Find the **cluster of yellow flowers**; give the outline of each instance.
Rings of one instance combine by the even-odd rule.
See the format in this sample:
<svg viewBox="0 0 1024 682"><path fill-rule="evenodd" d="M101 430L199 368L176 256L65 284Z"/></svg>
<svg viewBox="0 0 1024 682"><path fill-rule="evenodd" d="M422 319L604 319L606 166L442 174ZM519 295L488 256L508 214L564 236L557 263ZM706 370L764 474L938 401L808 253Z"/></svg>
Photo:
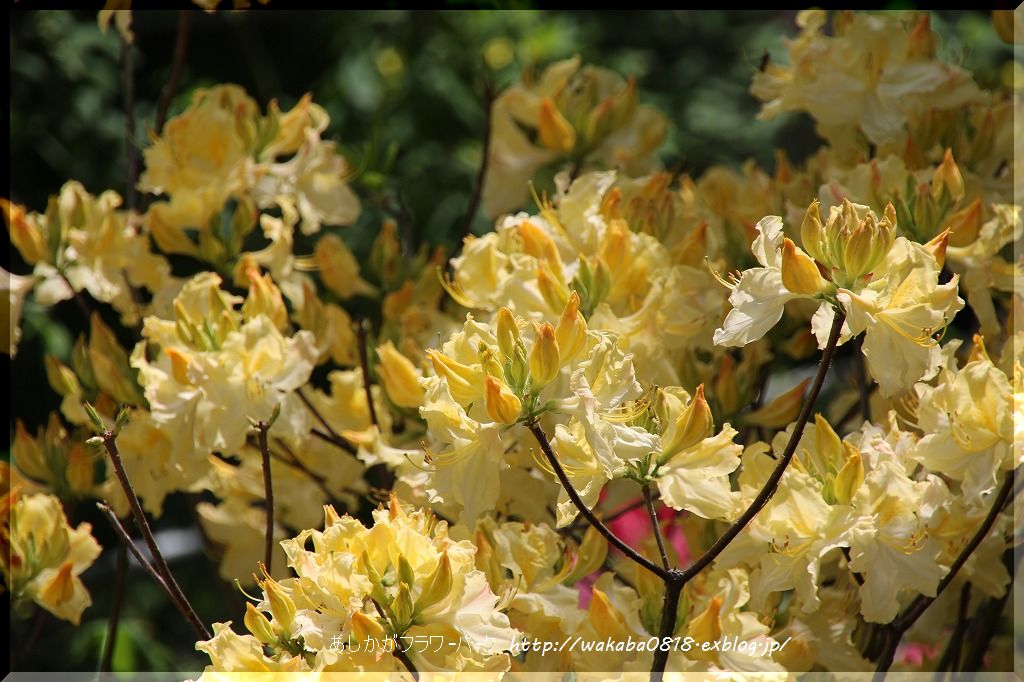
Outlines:
<svg viewBox="0 0 1024 682"><path fill-rule="evenodd" d="M272 101L265 112L237 85L202 89L147 147L138 188L155 196L144 212L125 210L116 192L94 195L70 181L40 214L4 201L11 241L32 274L7 274L12 325L4 350L15 356L21 304L29 294L43 306L86 295L112 308L138 339L127 349L98 312L66 360L46 358L47 376L63 405L35 435L18 421L3 505L4 579L17 605L33 602L76 624L90 599L79 575L101 552L86 523L70 529L60 503L96 497L125 514L132 502L99 448L84 442L100 425L146 510L157 518L169 493L207 491L217 499L196 508L206 539L220 546L220 576L260 591L247 606L244 636L222 622L196 647L210 657L208 672L267 671L868 671L890 658L900 638L927 642L946 636L957 616L954 584L998 600L1012 579L1002 559L1013 538L1007 478L1023 461L1024 384L1018 320L1021 264L1009 254L1024 236L1012 133L1020 98L980 89L968 71L940 60L927 13L802 12L787 64L767 62L751 85L766 117L793 110L810 113L828 144L800 165L780 155L773 175L754 166L711 168L697 178L660 172L654 155L669 127L664 114L638 103L636 82L573 58L524 79L494 99L482 208L497 224L446 261L443 251L404 254L393 222L384 222L367 261L359 262L339 236L361 213L346 161L323 135L329 118L308 96L285 113ZM644 540L630 550L600 519L638 500L683 531L675 543L640 510ZM777 368L820 357L818 382L794 385ZM523 213L541 168L556 168L555 189ZM354 323L346 304L355 297L376 303L374 324ZM865 369L862 383L835 381L836 364ZM356 512L369 501L378 506L370 528L333 505ZM200 264L199 275L177 276L180 259ZM995 637L992 657L1010 648L1009 637Z"/></svg>

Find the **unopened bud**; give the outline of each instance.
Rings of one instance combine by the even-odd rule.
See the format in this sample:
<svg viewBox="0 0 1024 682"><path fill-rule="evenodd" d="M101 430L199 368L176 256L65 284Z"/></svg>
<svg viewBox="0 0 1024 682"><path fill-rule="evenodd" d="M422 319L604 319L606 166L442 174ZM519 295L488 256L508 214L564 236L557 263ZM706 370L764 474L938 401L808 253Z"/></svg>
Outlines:
<svg viewBox="0 0 1024 682"><path fill-rule="evenodd" d="M536 326L536 334L529 358L530 374L534 391L538 390L552 381L558 374L560 367L560 358L559 347L555 335L555 331L549 322Z"/></svg>
<svg viewBox="0 0 1024 682"><path fill-rule="evenodd" d="M574 129L559 111L553 101L546 97L541 100L538 127L538 133L541 144L547 148L560 153L568 153L574 148L576 140L576 134Z"/></svg>
<svg viewBox="0 0 1024 682"><path fill-rule="evenodd" d="M522 407L520 399L507 388L504 384L494 377L488 376L485 380L485 405L488 415L496 422L503 424L513 424L518 420Z"/></svg>
<svg viewBox="0 0 1024 682"><path fill-rule="evenodd" d="M821 275L813 259L800 249L789 238L784 239L781 267L781 272L783 284L792 293L802 295L816 295L825 289L827 283Z"/></svg>

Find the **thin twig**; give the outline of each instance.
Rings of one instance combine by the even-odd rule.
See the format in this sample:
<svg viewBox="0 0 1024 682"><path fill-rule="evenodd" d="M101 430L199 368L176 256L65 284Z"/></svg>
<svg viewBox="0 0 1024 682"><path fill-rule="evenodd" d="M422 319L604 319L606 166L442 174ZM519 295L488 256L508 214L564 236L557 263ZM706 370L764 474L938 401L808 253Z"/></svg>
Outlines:
<svg viewBox="0 0 1024 682"><path fill-rule="evenodd" d="M300 387L295 393L311 413L320 423L327 433L319 431L315 428L311 430L312 435L326 441L351 454L355 455L356 451L355 447L339 435L331 426L308 397L305 395Z"/></svg>
<svg viewBox="0 0 1024 682"><path fill-rule="evenodd" d="M303 463L299 459L283 441L277 439L276 443L280 449L284 451L288 456L287 458L282 457L271 450L271 455L279 461L298 470L315 483L331 504L337 506L338 502L332 492L328 487L325 479L321 476L311 470Z"/></svg>
<svg viewBox="0 0 1024 682"><path fill-rule="evenodd" d="M471 234L473 221L478 210L487 173L492 135L491 130L491 117L495 95L492 83L488 80L484 87L484 112L485 120L484 124L482 158L475 179L471 196L463 221L461 231L456 240L459 244L466 237Z"/></svg>
<svg viewBox="0 0 1024 682"><path fill-rule="evenodd" d="M934 596L919 595L893 621L888 629L890 634L879 659L875 677L876 682L880 682L891 666L898 645L903 636L955 579L959 571L988 535L1010 497L1014 482L1014 470L1006 474L987 515L974 535L953 562L948 572L939 582Z"/></svg>
<svg viewBox="0 0 1024 682"><path fill-rule="evenodd" d="M113 592L113 598L100 666L101 680L106 678L105 673L112 671L112 664L125 592L127 568L127 545L122 542L117 551L115 580Z"/></svg>
<svg viewBox="0 0 1024 682"><path fill-rule="evenodd" d="M362 373L363 385L369 413L371 424L379 429L379 423L374 404L371 388L371 379L367 345L368 341L369 324L368 320L364 319L357 325L357 339L359 356Z"/></svg>
<svg viewBox="0 0 1024 682"><path fill-rule="evenodd" d="M348 442L344 440L339 436L335 437L321 431L313 427L310 432L313 436L333 445L349 454L354 456L356 452L355 448Z"/></svg>
<svg viewBox="0 0 1024 682"><path fill-rule="evenodd" d="M97 503L98 508L103 512L122 542L139 564L168 596L199 636L203 639L210 639L211 635L204 624L200 621L190 603L174 590L169 582L162 576L157 568L144 557L139 549L132 540L128 532L109 506L103 503Z"/></svg>
<svg viewBox="0 0 1024 682"><path fill-rule="evenodd" d="M272 561L274 538L274 504L271 465L271 457L268 442L268 432L270 425L266 422L260 421L256 423L257 431L258 446L262 456L262 464L265 499L266 525L265 534L264 562L268 575L272 570Z"/></svg>
<svg viewBox="0 0 1024 682"><path fill-rule="evenodd" d="M189 39L191 19L191 10L180 10L179 19L171 69L167 83L161 93L155 124L155 132L160 135L167 120L170 105L177 90L183 70Z"/></svg>
<svg viewBox="0 0 1024 682"><path fill-rule="evenodd" d="M806 424L812 412L831 363L845 318L845 312L835 309L833 322L829 337L820 360L818 370L811 388L805 399L789 440L773 471L754 500L746 510L704 554L682 571L684 585L714 561L719 555L759 512L773 496L794 454Z"/></svg>
<svg viewBox="0 0 1024 682"><path fill-rule="evenodd" d="M670 570L670 563L661 530L649 485L643 484L642 489L645 503L662 562L663 566L666 570Z"/></svg>
<svg viewBox="0 0 1024 682"><path fill-rule="evenodd" d="M667 579L669 571L657 565L636 551L611 531L585 504L572 484L557 457L553 451L545 433L538 423L534 420L526 424L533 434L546 458L568 496L581 514L614 546L634 562L645 568L663 580Z"/></svg>
<svg viewBox="0 0 1024 682"><path fill-rule="evenodd" d="M394 642L393 655L401 661L406 668L412 675L414 679L418 682L419 678L419 673L415 666L404 650L401 649L401 642L398 633L394 632L392 636ZM371 601L381 617L389 627L393 630L395 629L384 608L379 604L377 600L371 597Z"/></svg>
<svg viewBox="0 0 1024 682"><path fill-rule="evenodd" d="M176 602L188 611L190 620L194 620L193 625L209 639L211 635L204 624L200 620L178 584L156 542L138 497L127 475L116 444L116 437L113 431L107 430L101 434L102 441L112 463L115 474L128 501L135 522L152 556L155 570L165 581Z"/></svg>

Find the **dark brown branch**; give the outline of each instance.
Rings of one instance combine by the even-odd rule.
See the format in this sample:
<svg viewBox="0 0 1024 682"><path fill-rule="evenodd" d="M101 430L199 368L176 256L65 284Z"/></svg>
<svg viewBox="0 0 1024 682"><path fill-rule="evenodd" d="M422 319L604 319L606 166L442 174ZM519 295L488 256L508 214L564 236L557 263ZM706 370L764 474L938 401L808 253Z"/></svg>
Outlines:
<svg viewBox="0 0 1024 682"><path fill-rule="evenodd" d="M974 535L953 562L948 572L939 582L934 596L918 595L890 625L888 629L890 635L880 656L876 670L875 681L880 681L888 671L892 664L896 649L903 636L929 607L949 586L955 579L958 573L973 553L989 534L1010 498L1014 483L1014 471L1009 471L1006 475L985 518Z"/></svg>
<svg viewBox="0 0 1024 682"><path fill-rule="evenodd" d="M303 392L300 387L295 393L311 413L324 428L326 433L315 429L311 429L311 434L323 440L330 443L352 455L356 455L356 448L350 443L340 436L331 426L315 406Z"/></svg>
<svg viewBox="0 0 1024 682"><path fill-rule="evenodd" d="M264 563L268 574L272 572L272 562L274 537L274 503L271 464L271 458L268 441L268 431L270 426L267 422L261 421L256 423L258 445L262 458L262 465L265 499L266 522L265 527Z"/></svg>
<svg viewBox="0 0 1024 682"><path fill-rule="evenodd" d="M656 541L662 562L663 567L667 570L671 568L660 526L649 486L650 485L644 484L642 490L647 511L652 524L652 528Z"/></svg>
<svg viewBox="0 0 1024 682"><path fill-rule="evenodd" d="M339 448L349 454L353 455L357 454L355 448L348 442L342 439L340 436L334 437L317 429L311 429L311 434L316 437Z"/></svg>
<svg viewBox="0 0 1024 682"><path fill-rule="evenodd" d="M103 503L96 504L104 514L124 545L131 553L138 563L163 590L194 629L199 637L203 639L210 639L211 635L204 624L200 621L191 605L181 592L173 587L160 572L156 566L148 561L131 539L130 535L109 506Z"/></svg>
<svg viewBox="0 0 1024 682"><path fill-rule="evenodd" d="M659 630L659 641L664 642L667 638L671 638L675 630L678 607L681 594L684 584L681 571L671 569L665 579L665 587L666 591ZM663 649L659 646L653 657L651 675L652 682L662 682L665 669L670 652L668 647Z"/></svg>
<svg viewBox="0 0 1024 682"><path fill-rule="evenodd" d="M665 581L669 575L669 571L652 562L627 544L611 531L585 504L572 484L557 457L553 451L545 433L535 420L526 424L533 434L552 469L572 502L591 525L597 529L609 542L634 562L645 568Z"/></svg>
<svg viewBox="0 0 1024 682"><path fill-rule="evenodd" d="M162 133L163 128L166 122L171 102L178 88L185 61L189 39L191 20L191 11L182 9L179 13L179 19L171 69L167 83L161 92L155 124L155 131L158 135Z"/></svg>
<svg viewBox="0 0 1024 682"><path fill-rule="evenodd" d="M138 497L128 477L116 445L116 435L108 429L100 436L111 461L116 476L128 502L135 522L153 558L153 565L156 571L164 580L177 603L187 608L191 622L208 639L212 636L195 613L177 582L157 544Z"/></svg>
<svg viewBox="0 0 1024 682"><path fill-rule="evenodd" d="M845 318L845 312L836 309L828 340L822 354L816 376L802 406L790 438L775 468L754 500L744 512L703 555L682 571L684 585L714 561L732 540L740 533L768 502L774 494L795 452L805 426L810 417L831 363Z"/></svg>

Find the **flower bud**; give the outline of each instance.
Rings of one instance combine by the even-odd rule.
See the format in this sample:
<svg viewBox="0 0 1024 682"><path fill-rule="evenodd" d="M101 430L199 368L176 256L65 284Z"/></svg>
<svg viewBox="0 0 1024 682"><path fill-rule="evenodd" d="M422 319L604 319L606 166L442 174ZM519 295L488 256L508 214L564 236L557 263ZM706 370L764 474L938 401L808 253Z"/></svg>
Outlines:
<svg viewBox="0 0 1024 682"><path fill-rule="evenodd" d="M555 337L560 354L561 362L567 362L576 357L585 348L587 335L587 325L583 315L579 312L580 298L577 292L572 291L555 329Z"/></svg>
<svg viewBox="0 0 1024 682"><path fill-rule="evenodd" d="M955 213L947 219L947 228L949 232L948 244L955 247L968 246L977 239L982 221L982 204L980 198L976 198L972 203Z"/></svg>
<svg viewBox="0 0 1024 682"><path fill-rule="evenodd" d="M5 199L0 199L0 208L3 212L8 228L11 242L28 265L32 266L41 261L46 262L48 255L48 251L46 241L35 219L28 215L23 207L12 203Z"/></svg>
<svg viewBox="0 0 1024 682"><path fill-rule="evenodd" d="M378 364L377 369L378 375L390 400L397 406L407 408L416 408L423 404L424 391L419 381L420 375L413 363L396 349L392 343L389 341L377 347Z"/></svg>
<svg viewBox="0 0 1024 682"><path fill-rule="evenodd" d="M663 449L662 459L666 460L676 454L694 446L712 434L714 426L713 418L710 407L705 398L704 385L700 384L697 388L693 397L685 408L675 416L674 420L668 427L662 437Z"/></svg>
<svg viewBox="0 0 1024 682"><path fill-rule="evenodd" d="M560 275L553 272L550 263L545 260L539 263L537 270L537 284L540 292L547 305L554 311L559 311L563 309L570 295L570 291L563 281Z"/></svg>
<svg viewBox="0 0 1024 682"><path fill-rule="evenodd" d="M274 621L274 626L279 632L288 633L296 614L296 607L294 602L281 585L266 573L266 566L260 565L265 577L260 586L265 592Z"/></svg>
<svg viewBox="0 0 1024 682"><path fill-rule="evenodd" d="M504 384L494 377L487 376L485 380L485 405L488 415L496 422L503 424L513 424L518 420L522 407L520 399L507 388Z"/></svg>
<svg viewBox="0 0 1024 682"><path fill-rule="evenodd" d="M431 349L426 351L438 376L446 379L452 397L461 404L468 405L480 396L480 373L472 368L456 361L436 350Z"/></svg>
<svg viewBox="0 0 1024 682"><path fill-rule="evenodd" d="M499 309L497 314L496 335L499 349L503 357L507 359L513 357L513 350L517 344L521 344L521 339L518 325L516 321L515 317L509 308L503 306Z"/></svg>
<svg viewBox="0 0 1024 682"><path fill-rule="evenodd" d="M426 586L421 593L415 604L415 612L418 614L445 599L451 591L453 578L450 560L448 553L444 551L439 562L433 573L428 577Z"/></svg>
<svg viewBox="0 0 1024 682"><path fill-rule="evenodd" d="M75 395L81 392L81 388L77 378L72 370L61 362L54 356L47 354L44 357L44 364L48 382L53 390L62 396Z"/></svg>
<svg viewBox="0 0 1024 682"><path fill-rule="evenodd" d="M828 265L829 260L823 249L823 230L819 210L819 202L816 198L808 207L801 228L800 236L803 248L813 258Z"/></svg>
<svg viewBox="0 0 1024 682"><path fill-rule="evenodd" d="M257 267L253 267L248 270L249 289L248 294L242 308L243 319L250 320L261 314L266 315L279 331L284 331L288 324L288 318L281 291L273 281L269 273L261 275Z"/></svg>
<svg viewBox="0 0 1024 682"><path fill-rule="evenodd" d="M796 246L792 240L784 238L781 271L783 285L792 293L802 295L812 295L820 293L827 286L827 282L822 277L813 259Z"/></svg>
<svg viewBox="0 0 1024 682"><path fill-rule="evenodd" d="M576 141L576 134L574 129L558 110L551 98L546 97L541 100L539 116L538 127L539 140L544 147L560 153L568 153L574 148Z"/></svg>
<svg viewBox="0 0 1024 682"><path fill-rule="evenodd" d="M530 373L533 389L537 391L552 381L558 374L560 367L560 359L559 348L555 335L555 331L549 322L541 325L535 325L536 334L529 358Z"/></svg>
<svg viewBox="0 0 1024 682"><path fill-rule="evenodd" d="M924 245L925 249L929 251L934 257L939 268L944 267L945 258L950 235L950 230L947 228L931 240Z"/></svg>
<svg viewBox="0 0 1024 682"><path fill-rule="evenodd" d="M553 266L557 264L560 271L562 264L558 248L552 239L544 230L527 220L520 224L518 228L518 233L523 245L523 251L539 260L547 259Z"/></svg>
<svg viewBox="0 0 1024 682"><path fill-rule="evenodd" d="M264 645L271 645L277 642L277 636L275 635L271 624L264 614L255 608L252 603L246 602L246 613L243 620L246 627L253 636Z"/></svg>
<svg viewBox="0 0 1024 682"><path fill-rule="evenodd" d="M931 194L933 199L938 200L942 195L943 188L947 190L952 201L959 201L964 195L964 182L960 171L953 158L951 149L947 148L942 161L933 174L931 185Z"/></svg>
<svg viewBox="0 0 1024 682"><path fill-rule="evenodd" d="M849 443L844 441L845 462L837 474L833 484L835 499L839 504L849 505L865 479L865 471L862 457L858 449Z"/></svg>
<svg viewBox="0 0 1024 682"><path fill-rule="evenodd" d="M354 611L350 619L352 638L357 642L371 642L384 640L386 636L385 630L376 619L369 616L360 611Z"/></svg>
<svg viewBox="0 0 1024 682"><path fill-rule="evenodd" d="M411 588L406 582L400 582L398 586L397 592L391 606L394 617L393 624L396 630L402 631L408 627L412 622L414 611L414 606L411 594Z"/></svg>
<svg viewBox="0 0 1024 682"><path fill-rule="evenodd" d="M804 392L811 383L811 379L806 379L784 393L778 396L770 403L751 412L744 417L744 423L769 428L783 428L795 419L803 403Z"/></svg>

